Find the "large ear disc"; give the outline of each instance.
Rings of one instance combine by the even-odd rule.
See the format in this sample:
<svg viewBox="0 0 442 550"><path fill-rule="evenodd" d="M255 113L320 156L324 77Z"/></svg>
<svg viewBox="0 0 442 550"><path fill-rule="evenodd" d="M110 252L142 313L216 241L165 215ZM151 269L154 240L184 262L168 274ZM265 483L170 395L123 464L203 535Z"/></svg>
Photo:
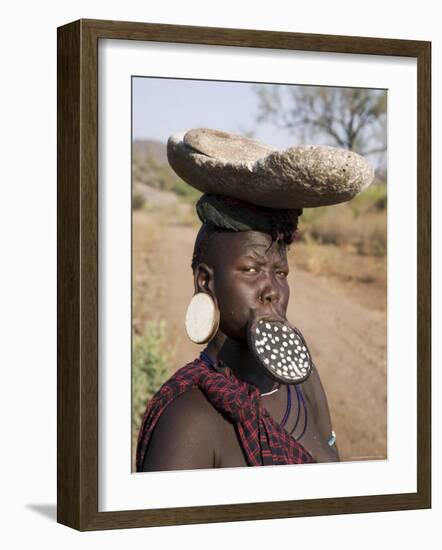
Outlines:
<svg viewBox="0 0 442 550"><path fill-rule="evenodd" d="M194 342L200 344L206 343L212 339L218 330L220 319L219 309L214 301L209 294L203 292L199 292L192 297L187 309L185 319L185 327L188 337Z"/></svg>

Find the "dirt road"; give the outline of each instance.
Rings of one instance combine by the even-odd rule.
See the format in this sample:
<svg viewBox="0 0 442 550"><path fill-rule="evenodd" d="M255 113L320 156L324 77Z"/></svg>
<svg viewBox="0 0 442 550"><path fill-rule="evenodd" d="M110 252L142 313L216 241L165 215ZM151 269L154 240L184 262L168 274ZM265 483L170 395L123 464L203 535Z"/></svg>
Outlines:
<svg viewBox="0 0 442 550"><path fill-rule="evenodd" d="M291 295L287 318L301 330L310 348L327 394L334 428L337 434L337 442L342 460L386 458L387 415L386 316L385 312L371 310L361 305L330 280L297 270L296 263L289 276ZM157 316L166 320L171 341L176 346L178 362L171 368L172 372L194 358L201 348L188 340L184 332L183 321L187 305L193 293L193 286L190 263L196 231L189 227L169 224L161 232L161 238L154 251L156 268L159 278L154 307Z"/></svg>

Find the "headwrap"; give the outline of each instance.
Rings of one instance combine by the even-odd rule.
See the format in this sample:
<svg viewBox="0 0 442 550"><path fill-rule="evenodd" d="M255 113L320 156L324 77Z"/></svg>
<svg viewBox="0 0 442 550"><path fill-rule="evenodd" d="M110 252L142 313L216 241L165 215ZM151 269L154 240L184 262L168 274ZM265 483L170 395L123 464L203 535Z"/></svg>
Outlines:
<svg viewBox="0 0 442 550"><path fill-rule="evenodd" d="M283 240L290 243L296 237L298 218L302 213L302 209L284 209L268 208L251 204L236 198L212 194L204 194L199 200L196 205L197 214L203 223L222 229L234 231L258 231L270 234L273 240Z"/></svg>
<svg viewBox="0 0 442 550"><path fill-rule="evenodd" d="M141 426L138 438L136 457L136 470L141 472L151 435L163 411L175 398L192 388L199 388L213 406L233 423L249 466L313 463L314 461L310 453L273 419L267 409L262 406L259 388L238 379L228 367L218 368L212 367L199 358L180 369L166 382L154 396L147 407Z"/></svg>

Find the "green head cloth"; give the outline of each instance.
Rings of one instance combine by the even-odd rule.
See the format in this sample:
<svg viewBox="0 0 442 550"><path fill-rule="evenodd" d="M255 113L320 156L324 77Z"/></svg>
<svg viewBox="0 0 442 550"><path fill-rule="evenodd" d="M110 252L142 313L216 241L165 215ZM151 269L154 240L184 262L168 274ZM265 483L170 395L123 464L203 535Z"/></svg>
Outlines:
<svg viewBox="0 0 442 550"><path fill-rule="evenodd" d="M273 240L280 240L290 244L296 237L298 218L302 213L302 209L282 209L270 208L254 205L236 198L212 194L204 194L196 204L197 213L203 224L230 231L248 231L253 230L267 233L271 235Z"/></svg>

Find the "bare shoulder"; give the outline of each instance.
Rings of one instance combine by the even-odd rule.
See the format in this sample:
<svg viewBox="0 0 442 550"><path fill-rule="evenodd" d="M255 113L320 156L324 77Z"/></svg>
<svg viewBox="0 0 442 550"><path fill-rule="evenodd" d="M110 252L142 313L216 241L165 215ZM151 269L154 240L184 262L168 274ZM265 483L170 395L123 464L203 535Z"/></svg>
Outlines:
<svg viewBox="0 0 442 550"><path fill-rule="evenodd" d="M150 471L207 468L213 467L215 444L213 426L217 413L201 391L197 388L193 388L176 397L166 408L160 417L152 433L145 459L143 470Z"/></svg>
<svg viewBox="0 0 442 550"><path fill-rule="evenodd" d="M214 413L214 409L200 389L195 387L183 393L174 399L165 410L161 418L166 419L173 420L178 423L187 424L191 421L201 423L208 423L208 416L215 414Z"/></svg>

